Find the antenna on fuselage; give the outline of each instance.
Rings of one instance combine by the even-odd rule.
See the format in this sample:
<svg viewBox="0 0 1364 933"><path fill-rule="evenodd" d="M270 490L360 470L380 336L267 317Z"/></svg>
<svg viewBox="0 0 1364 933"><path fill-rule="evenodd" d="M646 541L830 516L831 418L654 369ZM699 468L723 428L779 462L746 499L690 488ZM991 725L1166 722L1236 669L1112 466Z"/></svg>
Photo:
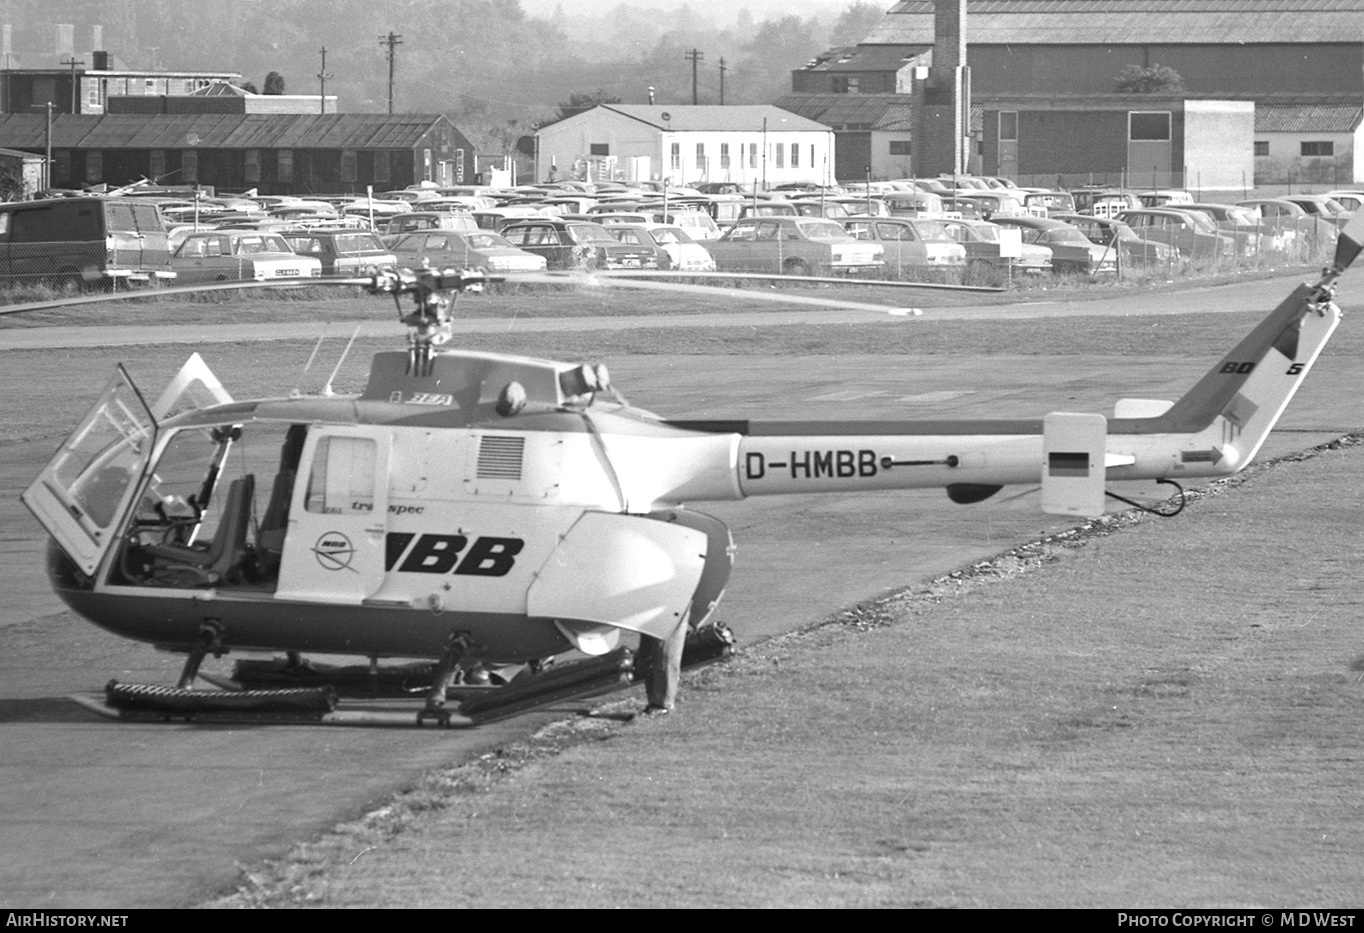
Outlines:
<svg viewBox="0 0 1364 933"><path fill-rule="evenodd" d="M296 384L290 393L293 398L301 397L302 393L301 388L304 379L307 375L316 359L319 353L322 343L325 338L325 334L319 336L310 356L302 371Z"/></svg>
<svg viewBox="0 0 1364 933"><path fill-rule="evenodd" d="M322 395L329 397L334 395L333 386L333 382L359 334L363 325L357 325L357 326L326 382L322 390Z"/></svg>

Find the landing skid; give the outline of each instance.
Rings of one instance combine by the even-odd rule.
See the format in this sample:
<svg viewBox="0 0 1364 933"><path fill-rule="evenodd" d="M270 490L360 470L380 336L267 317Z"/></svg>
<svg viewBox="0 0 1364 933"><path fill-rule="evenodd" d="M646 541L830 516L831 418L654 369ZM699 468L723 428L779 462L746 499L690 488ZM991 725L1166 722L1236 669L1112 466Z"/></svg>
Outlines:
<svg viewBox="0 0 1364 933"><path fill-rule="evenodd" d="M416 705L428 696L439 665L420 663L389 668L338 667L289 662L255 662L237 668L236 675L251 674L243 680L268 689L243 689L244 682L201 673L197 676L221 689L205 690L109 682L103 694L83 694L70 697L84 709L106 718L129 722L169 722L239 724L283 724L405 727L433 725L449 728L468 728L501 720L553 704L593 698L626 688L640 681L633 668L633 652L623 648L600 657L553 666L501 686L450 685L444 693L448 706L434 713L428 705ZM731 654L735 638L725 625L712 625L688 638L683 660L684 670L720 660Z"/></svg>

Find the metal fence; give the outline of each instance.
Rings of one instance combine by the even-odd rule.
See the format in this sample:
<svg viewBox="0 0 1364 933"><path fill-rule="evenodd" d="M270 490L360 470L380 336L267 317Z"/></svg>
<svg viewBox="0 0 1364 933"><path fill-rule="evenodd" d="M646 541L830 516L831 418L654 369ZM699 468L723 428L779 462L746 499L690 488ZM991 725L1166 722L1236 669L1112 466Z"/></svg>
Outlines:
<svg viewBox="0 0 1364 933"><path fill-rule="evenodd" d="M138 245L128 245L111 236L110 241L62 241L19 243L0 242L0 287L43 287L62 292L147 287L174 281L165 251L145 251Z"/></svg>

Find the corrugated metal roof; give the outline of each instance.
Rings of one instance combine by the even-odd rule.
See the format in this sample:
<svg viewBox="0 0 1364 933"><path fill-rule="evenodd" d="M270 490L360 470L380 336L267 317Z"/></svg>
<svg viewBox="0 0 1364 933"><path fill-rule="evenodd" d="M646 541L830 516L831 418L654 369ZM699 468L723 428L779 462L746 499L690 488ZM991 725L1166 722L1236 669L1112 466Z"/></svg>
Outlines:
<svg viewBox="0 0 1364 933"><path fill-rule="evenodd" d="M770 122L782 119L781 131L827 131L828 127L810 120L792 121L792 112L772 105L649 105L603 104L604 108L632 118L664 131L750 131L762 129L764 117ZM775 131L775 125L769 125L769 131Z"/></svg>
<svg viewBox="0 0 1364 933"><path fill-rule="evenodd" d="M1014 45L1039 44L1099 44L1118 45L1138 43L1199 44L1364 42L1364 0L967 0L967 41L971 44ZM905 0L895 6L863 42L867 45L916 45L933 42L933 0Z"/></svg>
<svg viewBox="0 0 1364 933"><path fill-rule="evenodd" d="M893 103L889 105L872 129L884 131L908 131L912 130L913 110L909 103Z"/></svg>
<svg viewBox="0 0 1364 933"><path fill-rule="evenodd" d="M1364 119L1364 108L1357 104L1296 104L1291 105L1263 104L1255 106L1255 132L1325 132L1338 133L1353 132Z"/></svg>
<svg viewBox="0 0 1364 933"><path fill-rule="evenodd" d="M778 99L776 106L824 125L838 129L863 130L911 129L912 112L909 95L880 94L790 94Z"/></svg>
<svg viewBox="0 0 1364 933"><path fill-rule="evenodd" d="M169 149L196 148L410 149L444 117L435 115L341 114L292 115L288 114L118 114L99 116L61 114L53 118L52 145L56 148L125 149ZM42 148L46 143L46 114L6 114L0 116L0 145L23 149Z"/></svg>

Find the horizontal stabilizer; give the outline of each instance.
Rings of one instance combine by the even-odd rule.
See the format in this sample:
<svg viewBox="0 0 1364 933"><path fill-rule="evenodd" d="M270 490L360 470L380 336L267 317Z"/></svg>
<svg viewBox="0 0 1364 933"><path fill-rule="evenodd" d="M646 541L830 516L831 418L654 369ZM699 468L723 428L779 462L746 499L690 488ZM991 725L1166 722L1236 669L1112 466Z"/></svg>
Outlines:
<svg viewBox="0 0 1364 933"><path fill-rule="evenodd" d="M1118 419L1138 419L1159 417L1164 414L1174 405L1174 401L1164 400L1123 398L1116 403L1113 418Z"/></svg>

